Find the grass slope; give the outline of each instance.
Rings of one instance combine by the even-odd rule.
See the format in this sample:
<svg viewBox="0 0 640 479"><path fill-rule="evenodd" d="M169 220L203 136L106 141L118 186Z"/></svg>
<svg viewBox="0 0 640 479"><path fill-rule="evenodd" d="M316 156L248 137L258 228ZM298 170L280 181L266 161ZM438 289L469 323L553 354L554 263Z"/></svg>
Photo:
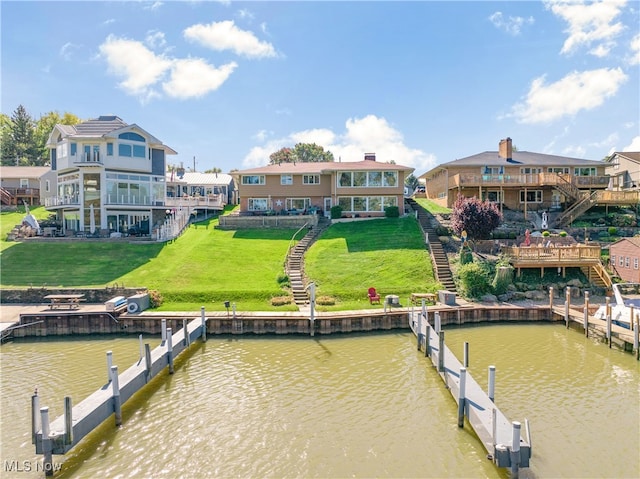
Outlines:
<svg viewBox="0 0 640 479"><path fill-rule="evenodd" d="M235 302L239 311L271 310L270 297L287 294L278 285L278 277L283 274L285 256L295 229L265 229L226 231L214 229L217 219L194 224L175 242L168 244L149 242L40 241L6 242L6 234L24 218L24 211L18 213L2 213L0 228L0 284L1 288L54 286L67 287L102 287L114 284L158 290L165 300L160 310L197 311L203 305L209 310L224 310L224 301ZM341 223L331 226L311 248L305 258L305 273L317 286L317 295L331 296L337 300L338 305L325 309L357 309L370 307L366 294L368 287L375 286L381 294L397 294L404 298L412 292L429 292L437 289L428 253L425 249L421 232L415 218L389 218L349 223ZM49 215L44 208L33 208L32 213L38 218L45 218ZM290 305L277 310L297 309Z"/></svg>

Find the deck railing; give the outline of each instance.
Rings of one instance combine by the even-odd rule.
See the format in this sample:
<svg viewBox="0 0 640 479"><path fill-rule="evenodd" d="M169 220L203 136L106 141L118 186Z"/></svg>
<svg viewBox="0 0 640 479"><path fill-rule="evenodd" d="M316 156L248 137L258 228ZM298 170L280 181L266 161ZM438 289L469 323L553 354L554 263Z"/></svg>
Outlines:
<svg viewBox="0 0 640 479"><path fill-rule="evenodd" d="M561 262L574 263L578 261L600 261L601 250L600 246L594 246L577 244L569 246L551 246L547 247L541 246L515 247L503 247L502 252L515 262L539 263L550 262L556 263Z"/></svg>

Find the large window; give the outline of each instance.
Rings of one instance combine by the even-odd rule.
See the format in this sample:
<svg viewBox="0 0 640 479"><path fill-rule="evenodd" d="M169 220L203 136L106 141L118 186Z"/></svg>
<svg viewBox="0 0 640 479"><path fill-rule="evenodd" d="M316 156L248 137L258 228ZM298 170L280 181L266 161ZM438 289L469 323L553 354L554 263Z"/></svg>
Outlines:
<svg viewBox="0 0 640 479"><path fill-rule="evenodd" d="M118 152L119 156L123 157L146 158L146 143L144 137L134 132L126 132L119 135Z"/></svg>
<svg viewBox="0 0 640 479"><path fill-rule="evenodd" d="M280 179L281 185L292 185L293 183L293 176L290 174L284 174L280 176Z"/></svg>
<svg viewBox="0 0 640 479"><path fill-rule="evenodd" d="M369 212L374 212L378 213L383 212L386 207L393 206L397 206L397 198L394 196L343 196L338 198L338 204L344 212L364 213Z"/></svg>
<svg viewBox="0 0 640 479"><path fill-rule="evenodd" d="M525 191L521 189L520 194L520 202L523 203L526 201L528 203L541 203L543 197L542 190L530 190L526 191L526 197L525 195Z"/></svg>
<svg viewBox="0 0 640 479"><path fill-rule="evenodd" d="M564 174L568 174L571 172L570 171L569 167L549 167L548 169L547 167L547 172L552 173Z"/></svg>
<svg viewBox="0 0 640 479"><path fill-rule="evenodd" d="M286 208L289 210L304 210L310 207L310 198L286 198Z"/></svg>
<svg viewBox="0 0 640 479"><path fill-rule="evenodd" d="M106 172L106 198L107 204L151 205L163 202L165 197L165 186L164 177L144 175L136 175L120 174L113 172Z"/></svg>
<svg viewBox="0 0 640 479"><path fill-rule="evenodd" d="M268 206L268 199L266 198L249 198L248 201L248 207L249 211L263 211L267 210Z"/></svg>
<svg viewBox="0 0 640 479"><path fill-rule="evenodd" d="M265 176L263 175L243 175L242 178L242 184L245 185L264 185L265 183Z"/></svg>
<svg viewBox="0 0 640 479"><path fill-rule="evenodd" d="M505 193L498 190L492 191L494 190L483 190L482 193L482 201L484 201L488 200L489 202L496 203L502 203L503 201L503 193Z"/></svg>
<svg viewBox="0 0 640 479"><path fill-rule="evenodd" d="M596 176L597 170L595 167L586 167L584 168L574 168L574 175L577 176Z"/></svg>
<svg viewBox="0 0 640 479"><path fill-rule="evenodd" d="M320 184L320 175L303 175L303 184L307 185L311 185Z"/></svg>
<svg viewBox="0 0 640 479"><path fill-rule="evenodd" d="M533 174L540 173L542 172L542 168L536 167L523 167L521 168L520 169L520 173L523 174Z"/></svg>
<svg viewBox="0 0 640 479"><path fill-rule="evenodd" d="M357 188L370 187L396 187L398 184L398 171L345 171L339 173L337 182L339 187L353 187Z"/></svg>

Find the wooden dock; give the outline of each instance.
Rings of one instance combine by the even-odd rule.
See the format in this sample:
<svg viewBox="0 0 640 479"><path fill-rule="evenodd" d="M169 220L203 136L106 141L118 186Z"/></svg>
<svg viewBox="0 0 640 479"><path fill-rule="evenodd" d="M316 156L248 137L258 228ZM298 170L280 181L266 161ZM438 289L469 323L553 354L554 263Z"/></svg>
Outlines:
<svg viewBox="0 0 640 479"><path fill-rule="evenodd" d="M417 338L418 350L423 350L430 359L447 387L458 404L458 426L463 428L465 416L487 451L488 456L498 467L509 468L512 478L517 478L519 469L528 466L532 450L528 423L525 419L527 440L521 437L521 424L517 422L510 422L493 401L493 390L495 386L495 368L489 370L489 391L485 392L467 371L465 366L460 362L444 343L444 332L440 330L440 320L438 312L433 313L434 327L429 324L427 309L423 306L422 311L414 311L410 316L410 326Z"/></svg>

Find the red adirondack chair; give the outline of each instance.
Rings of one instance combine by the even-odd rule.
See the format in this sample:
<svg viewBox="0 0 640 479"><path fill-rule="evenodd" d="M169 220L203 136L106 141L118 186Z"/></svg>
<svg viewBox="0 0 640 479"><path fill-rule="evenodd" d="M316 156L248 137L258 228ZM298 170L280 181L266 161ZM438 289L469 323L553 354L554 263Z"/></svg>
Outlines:
<svg viewBox="0 0 640 479"><path fill-rule="evenodd" d="M380 295L375 291L377 290L373 287L372 287L368 289L368 296L370 301L370 305L375 303L380 304Z"/></svg>

